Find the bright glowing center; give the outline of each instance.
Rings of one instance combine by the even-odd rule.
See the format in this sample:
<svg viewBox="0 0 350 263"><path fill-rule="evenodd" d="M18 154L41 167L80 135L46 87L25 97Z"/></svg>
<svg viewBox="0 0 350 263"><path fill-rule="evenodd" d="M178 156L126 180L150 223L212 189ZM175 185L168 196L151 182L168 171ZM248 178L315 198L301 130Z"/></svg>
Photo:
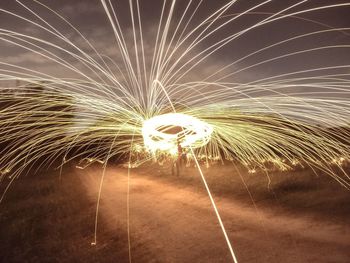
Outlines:
<svg viewBox="0 0 350 263"><path fill-rule="evenodd" d="M209 142L213 129L209 124L189 115L178 113L170 113L168 114L159 115L145 121L143 124L142 132L145 146L152 151L158 150L171 152L177 148L178 143L184 148L186 147L197 148L204 146Z"/></svg>

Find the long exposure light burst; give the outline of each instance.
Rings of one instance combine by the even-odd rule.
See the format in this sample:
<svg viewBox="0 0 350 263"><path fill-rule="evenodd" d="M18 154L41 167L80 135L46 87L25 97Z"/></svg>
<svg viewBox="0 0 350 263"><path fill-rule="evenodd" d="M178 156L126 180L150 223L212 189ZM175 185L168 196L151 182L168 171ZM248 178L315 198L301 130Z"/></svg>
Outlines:
<svg viewBox="0 0 350 263"><path fill-rule="evenodd" d="M191 147L192 149L202 147L206 145L210 141L210 137L213 130L211 126L191 116L179 113L167 113L169 114L158 115L148 120L143 123L142 132L145 147L154 152L157 150L164 151L170 151L175 148L176 148L178 143L183 147Z"/></svg>
<svg viewBox="0 0 350 263"><path fill-rule="evenodd" d="M155 151L170 151L180 136L182 146L190 148L190 153L199 166L203 158L208 162L231 160L243 164L252 173L259 169L267 173L272 169L289 170L298 165L329 175L345 187L350 188L350 178L343 165L349 161L350 117L350 26L343 23L329 24L325 18L343 13L349 14L350 3L345 0L325 4L320 1L253 1L215 1L191 0L186 2L171 0L155 1L151 15L147 13L147 4L137 0L122 1L100 0L91 8L108 22L108 26L94 31L93 39L86 36L66 18L64 13L36 0L30 2L17 0L15 8L0 8L1 16L9 22L0 24L0 43L3 50L9 50L9 55L0 58L0 136L2 148L0 158L0 183L9 175L11 179L1 197L0 202L14 178L34 167L52 166L58 159L62 165L75 159L98 160L106 165L112 157L129 160L135 165L154 159Z"/></svg>

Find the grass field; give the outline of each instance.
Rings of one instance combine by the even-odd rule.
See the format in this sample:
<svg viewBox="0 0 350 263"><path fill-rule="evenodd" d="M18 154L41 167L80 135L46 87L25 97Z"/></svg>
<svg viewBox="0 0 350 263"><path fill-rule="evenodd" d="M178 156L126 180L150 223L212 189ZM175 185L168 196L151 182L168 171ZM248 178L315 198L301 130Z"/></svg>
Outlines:
<svg viewBox="0 0 350 263"><path fill-rule="evenodd" d="M96 205L94 200L87 198L86 193L81 186L81 178L70 172L63 175L62 180L59 179L58 173L54 171L22 178L15 181L0 208L0 233L1 241L0 246L1 262L112 262L122 254L123 250L115 249L120 246L120 240L126 240L122 233L114 233L103 230L99 232L99 239L100 243L98 247L90 246L93 236L95 209Z"/></svg>

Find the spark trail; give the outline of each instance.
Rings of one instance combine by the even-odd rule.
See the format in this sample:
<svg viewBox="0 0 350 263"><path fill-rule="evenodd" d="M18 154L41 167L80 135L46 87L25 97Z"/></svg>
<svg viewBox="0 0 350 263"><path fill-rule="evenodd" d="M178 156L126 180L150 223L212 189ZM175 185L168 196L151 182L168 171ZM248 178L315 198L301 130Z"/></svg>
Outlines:
<svg viewBox="0 0 350 263"><path fill-rule="evenodd" d="M4 48L17 52L18 56L2 56L0 62L0 136L2 147L0 159L1 183L8 174L11 179L1 196L0 202L14 179L34 167L51 166L59 159L62 165L76 159L103 160L105 166L112 157L132 161L130 167L157 158L158 150L169 151L170 147L149 147L143 135L146 126L153 120L169 116L175 109L177 116L186 116L203 127L204 135L194 129L191 136L197 136L193 143L183 144L191 153L193 160L212 162L228 160L242 163L252 172L258 169L268 172L273 167L284 171L299 165L311 167L316 173L322 172L332 177L345 187L350 188L350 178L343 166L349 159L350 71L350 25L332 25L325 17L349 11L349 1L338 1L332 4L323 4L318 1L290 1L282 5L270 0L251 4L238 1L220 1L215 4L202 0L182 2L173 0L155 1L154 15L147 14L144 3L138 0L120 1L101 0L95 3L107 24L100 39L89 39L61 13L39 1L26 2L17 0L15 10L0 6L1 15L12 22L0 25L0 43ZM182 126L176 119L173 124L167 121L164 125ZM107 47L100 44L104 41L108 43L108 52L104 53ZM8 86L18 80L22 85ZM175 145L174 138L166 142ZM32 59L33 66L27 64Z"/></svg>

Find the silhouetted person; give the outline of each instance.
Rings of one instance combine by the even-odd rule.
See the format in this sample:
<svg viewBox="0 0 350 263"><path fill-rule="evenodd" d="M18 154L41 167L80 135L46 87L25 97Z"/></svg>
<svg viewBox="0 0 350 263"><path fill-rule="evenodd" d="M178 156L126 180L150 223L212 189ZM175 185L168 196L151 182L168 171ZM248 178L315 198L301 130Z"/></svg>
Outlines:
<svg viewBox="0 0 350 263"><path fill-rule="evenodd" d="M177 177L178 176L180 175L180 170L182 166L182 161L183 149L181 145L179 136L178 135L177 142L177 158L174 160L172 168L172 172L173 176L175 173Z"/></svg>

